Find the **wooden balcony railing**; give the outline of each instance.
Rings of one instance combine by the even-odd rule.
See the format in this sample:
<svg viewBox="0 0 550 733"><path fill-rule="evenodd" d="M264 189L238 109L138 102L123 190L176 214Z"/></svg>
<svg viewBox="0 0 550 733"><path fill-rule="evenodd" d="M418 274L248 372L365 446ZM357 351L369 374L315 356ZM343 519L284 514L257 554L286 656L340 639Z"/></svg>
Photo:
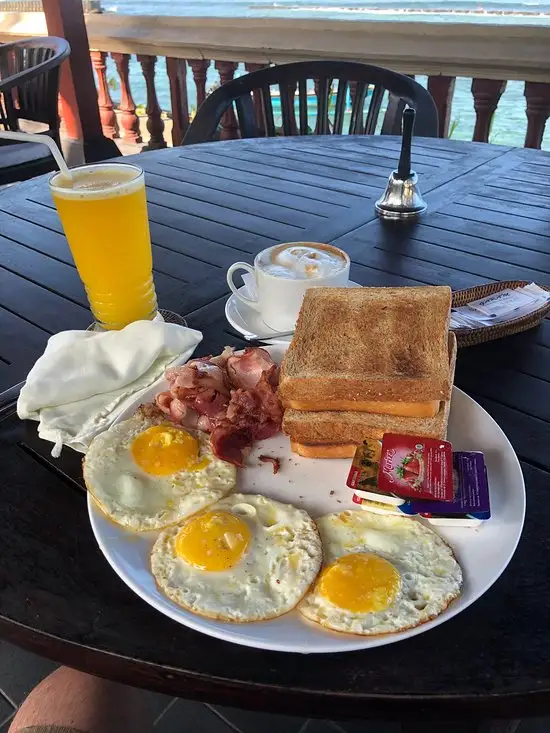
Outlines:
<svg viewBox="0 0 550 733"><path fill-rule="evenodd" d="M455 23L326 21L320 20L198 18L95 14L86 16L92 61L98 81L98 100L104 135L136 144L141 142L140 123L130 85L129 65L139 63L145 83L145 98L137 100L145 106L148 149L167 146L164 120L158 100L155 79L157 71L164 72L158 57L164 57L170 95L171 140L174 145L180 144L189 123L191 97L199 106L207 94L207 71L214 68L221 84L233 78L241 63L248 72L272 63L319 58L351 59L381 65L412 75L428 75L428 87L440 112L439 136L449 135L452 102L457 77L470 77L475 114L474 141L488 142L493 118L509 79L523 82L527 123L524 146L540 149L550 110L550 26ZM38 19L25 19L25 15L5 13L0 20L0 41L42 33ZM113 59L120 88L120 102L116 109L111 96L107 76L107 59ZM220 139L238 138L238 123L230 110L222 119Z"/></svg>

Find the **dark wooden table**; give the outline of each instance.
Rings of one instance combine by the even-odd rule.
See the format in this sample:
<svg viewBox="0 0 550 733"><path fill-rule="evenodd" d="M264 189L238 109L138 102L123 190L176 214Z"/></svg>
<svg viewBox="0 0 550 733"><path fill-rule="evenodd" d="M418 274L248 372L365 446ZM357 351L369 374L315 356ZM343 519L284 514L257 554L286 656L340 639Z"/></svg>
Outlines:
<svg viewBox="0 0 550 733"><path fill-rule="evenodd" d="M246 707L330 717L523 717L550 713L550 381L550 322L535 330L459 353L456 382L493 415L508 434L522 462L528 493L528 516L519 549L503 576L483 598L457 617L424 635L366 652L311 657L252 650L205 637L163 617L137 598L112 572L96 546L88 521L77 456L67 451L53 467L32 426L18 423L9 406L0 425L1 503L0 634L15 643L92 673L178 695ZM204 330L203 352L214 352L227 343L242 344L224 320L225 269L233 260L251 260L257 251L279 241L311 240L333 242L352 255L352 278L366 285L449 284L456 289L499 279L526 279L550 286L550 156L539 152L440 140L416 140L413 157L430 213L417 225L385 226L374 217L373 204L396 160L400 142L394 138L303 138L217 143L140 155L136 161L146 169L156 277L161 306L184 314L192 326ZM0 383L4 388L24 378L50 334L62 329L86 327L91 316L43 178L0 192Z"/></svg>

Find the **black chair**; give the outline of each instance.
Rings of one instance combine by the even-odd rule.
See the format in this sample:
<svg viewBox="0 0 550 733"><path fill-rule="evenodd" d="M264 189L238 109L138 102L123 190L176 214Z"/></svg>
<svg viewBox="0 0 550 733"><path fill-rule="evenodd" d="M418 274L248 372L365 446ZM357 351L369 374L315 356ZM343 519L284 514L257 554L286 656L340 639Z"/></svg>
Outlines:
<svg viewBox="0 0 550 733"><path fill-rule="evenodd" d="M53 37L44 37L14 42L0 46L0 130L19 131L21 120L44 124L49 127L42 133L51 137L60 145L59 131L58 99L60 63L70 54L70 47L65 39ZM56 169L55 163L45 146L31 143L14 143L0 140L0 185L22 180Z"/></svg>
<svg viewBox="0 0 550 733"><path fill-rule="evenodd" d="M351 111L347 128L348 134L372 134L376 132L385 92L389 92L389 102L382 127L382 133L398 134L400 130L401 114L406 103L416 110L415 135L436 137L438 133L438 117L435 105L429 92L410 77L380 67L347 61L308 61L267 67L227 82L209 95L200 107L183 140L184 145L206 142L216 139L217 131L223 114L234 105L241 138L272 137L278 135L343 134L348 96L351 95ZM316 125L313 131L308 125L308 79L315 82L317 105ZM271 92L273 86L279 86L282 128L276 129L274 119L273 98ZM296 118L296 88L298 99L298 122ZM334 105L335 82L338 82Z"/></svg>

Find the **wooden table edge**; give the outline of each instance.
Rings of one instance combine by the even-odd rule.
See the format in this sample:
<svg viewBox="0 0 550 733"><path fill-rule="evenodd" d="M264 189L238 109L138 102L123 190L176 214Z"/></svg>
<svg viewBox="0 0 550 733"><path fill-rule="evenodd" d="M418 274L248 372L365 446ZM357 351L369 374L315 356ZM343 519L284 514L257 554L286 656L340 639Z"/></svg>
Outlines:
<svg viewBox="0 0 550 733"><path fill-rule="evenodd" d="M0 615L0 638L58 663L87 673L131 686L206 703L224 705L258 711L317 718L406 720L413 716L415 720L445 719L452 720L520 719L547 715L550 708L550 689L519 693L483 693L476 695L461 695L385 694L361 695L354 693L324 692L291 687L281 687L245 682L235 682L152 663L135 660L131 658L73 642L29 627ZM328 663L331 655L314 655Z"/></svg>

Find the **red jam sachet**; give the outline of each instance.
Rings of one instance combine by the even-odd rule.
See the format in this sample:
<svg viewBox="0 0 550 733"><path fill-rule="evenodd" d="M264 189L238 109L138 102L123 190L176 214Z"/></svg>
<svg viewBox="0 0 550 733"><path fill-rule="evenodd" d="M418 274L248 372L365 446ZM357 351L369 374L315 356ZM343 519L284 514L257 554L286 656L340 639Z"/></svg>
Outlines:
<svg viewBox="0 0 550 733"><path fill-rule="evenodd" d="M451 443L444 440L406 435L385 434L382 441L365 441L357 450L346 484L353 489L378 495L380 501L389 501L396 504L395 498L446 501L454 500L452 453Z"/></svg>

